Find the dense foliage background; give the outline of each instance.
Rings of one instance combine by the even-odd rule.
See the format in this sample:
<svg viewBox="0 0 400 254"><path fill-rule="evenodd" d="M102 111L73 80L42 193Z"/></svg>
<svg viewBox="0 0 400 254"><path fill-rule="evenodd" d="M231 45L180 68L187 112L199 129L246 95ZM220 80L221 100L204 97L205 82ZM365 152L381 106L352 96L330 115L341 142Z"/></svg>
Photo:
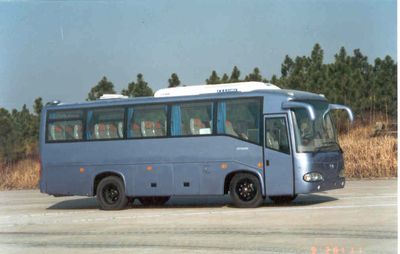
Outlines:
<svg viewBox="0 0 400 254"><path fill-rule="evenodd" d="M333 63L324 63L324 53L320 45L316 44L309 56L285 57L281 66L281 75L275 75L269 80L262 76L260 69L256 67L253 71L243 77L238 67L234 66L230 76L226 73L220 75L214 69L206 80L206 84L215 84L246 81L260 81L272 83L282 88L301 90L317 93L324 94L330 102L348 105L353 109L359 122L373 122L377 116L384 116L387 122L395 119L397 115L397 64L389 55L382 59L378 58L371 64L358 48L349 55L343 47L335 54ZM32 113L25 104L20 111L14 109L10 111L0 107L0 163L11 163L23 158L36 157L38 152L39 116L43 106L42 100L39 96L34 102ZM122 90L121 93L130 97L149 96L153 95L153 91L140 72L136 80L128 84L127 88ZM89 92L86 100L95 100L105 93L115 93L114 84L104 76ZM172 73L166 86L173 87L180 85L181 81L176 73Z"/></svg>

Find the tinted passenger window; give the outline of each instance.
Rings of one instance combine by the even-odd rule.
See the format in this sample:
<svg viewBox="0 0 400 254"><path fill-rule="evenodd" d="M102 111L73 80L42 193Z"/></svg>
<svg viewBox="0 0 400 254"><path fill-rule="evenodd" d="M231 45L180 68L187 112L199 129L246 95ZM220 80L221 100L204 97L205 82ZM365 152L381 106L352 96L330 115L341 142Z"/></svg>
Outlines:
<svg viewBox="0 0 400 254"><path fill-rule="evenodd" d="M145 106L138 106L132 107L128 109L128 138L153 137L161 137L167 135L167 105L151 105Z"/></svg>
<svg viewBox="0 0 400 254"><path fill-rule="evenodd" d="M80 110L72 110L70 111L53 111L48 113L47 134L47 141L65 141L82 140L82 128L83 122L82 117L84 112Z"/></svg>
<svg viewBox="0 0 400 254"><path fill-rule="evenodd" d="M212 134L213 124L212 125L213 117L213 102L201 102L199 103L185 103L177 105L172 106L171 119L172 126L171 127L171 132L173 136L190 135L207 135Z"/></svg>
<svg viewBox="0 0 400 254"><path fill-rule="evenodd" d="M287 131L286 122L284 117L277 117L275 118L270 118L266 119L266 128L265 143L268 148L289 154L290 152Z"/></svg>
<svg viewBox="0 0 400 254"><path fill-rule="evenodd" d="M122 139L124 136L124 108L110 108L106 109L99 109L89 110L87 113L87 139L90 140L115 139Z"/></svg>
<svg viewBox="0 0 400 254"><path fill-rule="evenodd" d="M218 104L218 114L217 129L219 134L225 134L256 143L259 143L260 129L260 118L261 106L260 99L239 99L235 100L231 100L221 101Z"/></svg>

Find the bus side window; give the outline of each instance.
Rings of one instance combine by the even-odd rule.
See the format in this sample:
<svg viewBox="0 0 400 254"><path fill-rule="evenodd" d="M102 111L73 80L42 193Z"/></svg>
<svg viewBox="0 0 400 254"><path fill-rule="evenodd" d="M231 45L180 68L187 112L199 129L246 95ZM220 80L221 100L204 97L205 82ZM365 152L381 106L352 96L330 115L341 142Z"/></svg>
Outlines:
<svg viewBox="0 0 400 254"><path fill-rule="evenodd" d="M192 136L199 135L207 135L212 134L213 130L212 122L213 122L213 102L195 102L193 103L184 103L177 105L172 105L171 122L171 132L172 136L177 136L188 135Z"/></svg>
<svg viewBox="0 0 400 254"><path fill-rule="evenodd" d="M267 118L266 121L266 126L265 141L266 147L271 149L274 150L285 153L290 154L290 150L289 145L287 131L286 122L284 117L275 117L273 118Z"/></svg>
<svg viewBox="0 0 400 254"><path fill-rule="evenodd" d="M68 141L81 140L82 136L83 110L61 110L57 111L49 111L47 119L48 122L46 126L47 130L47 136L46 140L54 142L55 141Z"/></svg>
<svg viewBox="0 0 400 254"><path fill-rule="evenodd" d="M250 141L255 143L259 143L260 129L260 118L261 106L260 99L231 99L227 100L223 100L218 102L217 116L217 130L218 134L224 134L242 139L243 140Z"/></svg>
<svg viewBox="0 0 400 254"><path fill-rule="evenodd" d="M87 140L93 140L97 139L101 140L106 139L122 139L123 137L124 108L106 108L102 109L97 109L89 110L87 116Z"/></svg>
<svg viewBox="0 0 400 254"><path fill-rule="evenodd" d="M166 136L167 130L166 120L167 118L167 105L139 105L128 108L128 138L154 137L161 137Z"/></svg>

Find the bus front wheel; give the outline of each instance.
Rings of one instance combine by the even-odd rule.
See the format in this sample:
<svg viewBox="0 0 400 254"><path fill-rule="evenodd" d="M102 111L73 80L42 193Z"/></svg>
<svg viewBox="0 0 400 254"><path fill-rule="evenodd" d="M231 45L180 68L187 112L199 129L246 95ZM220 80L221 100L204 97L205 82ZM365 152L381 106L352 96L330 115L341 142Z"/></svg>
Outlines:
<svg viewBox="0 0 400 254"><path fill-rule="evenodd" d="M113 176L108 176L101 180L97 187L97 200L101 210L120 210L126 207L127 203L128 203L128 199L125 195L125 189L123 181L119 177Z"/></svg>
<svg viewBox="0 0 400 254"><path fill-rule="evenodd" d="M232 179L230 183L230 187L229 189L231 198L235 206L243 208L252 208L260 206L264 199L263 199L261 191L261 186L258 178L252 174L246 173L237 173Z"/></svg>

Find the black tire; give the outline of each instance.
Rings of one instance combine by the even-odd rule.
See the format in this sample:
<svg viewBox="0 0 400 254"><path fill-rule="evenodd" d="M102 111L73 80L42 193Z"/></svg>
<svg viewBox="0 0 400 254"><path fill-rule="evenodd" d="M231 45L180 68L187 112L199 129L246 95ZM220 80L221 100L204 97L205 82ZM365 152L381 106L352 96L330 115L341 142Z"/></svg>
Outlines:
<svg viewBox="0 0 400 254"><path fill-rule="evenodd" d="M288 204L294 200L297 196L298 195L291 196L293 195L286 195L284 196L271 196L269 197L274 203L279 204Z"/></svg>
<svg viewBox="0 0 400 254"><path fill-rule="evenodd" d="M260 206L264 200L262 196L261 187L259 180L256 176L248 173L238 173L231 179L229 191L230 191L230 196L233 202L236 207L245 208L254 208Z"/></svg>
<svg viewBox="0 0 400 254"><path fill-rule="evenodd" d="M119 177L113 176L108 176L101 180L97 187L97 199L100 209L105 210L119 210L124 209L127 205L128 199L125 195L125 189L123 181Z"/></svg>
<svg viewBox="0 0 400 254"><path fill-rule="evenodd" d="M142 205L147 206L160 206L165 204L170 198L170 196L151 196L149 197L142 197L138 198Z"/></svg>

